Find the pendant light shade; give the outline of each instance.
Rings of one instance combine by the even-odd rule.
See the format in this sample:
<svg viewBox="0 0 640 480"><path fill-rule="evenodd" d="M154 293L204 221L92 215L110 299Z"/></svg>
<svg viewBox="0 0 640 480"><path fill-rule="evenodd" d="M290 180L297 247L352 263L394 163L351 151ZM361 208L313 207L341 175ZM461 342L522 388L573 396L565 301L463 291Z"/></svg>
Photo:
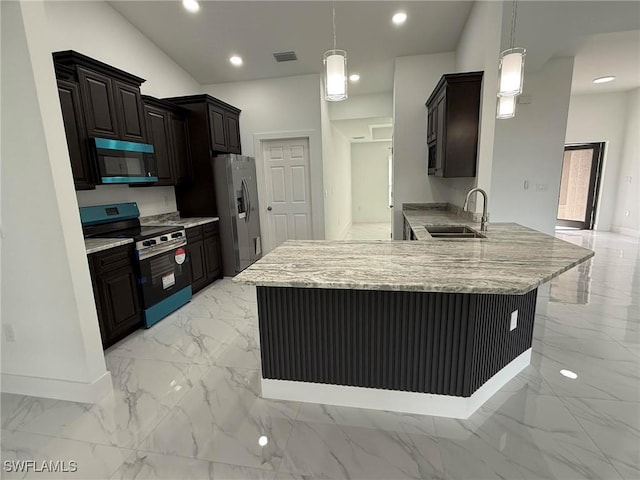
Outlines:
<svg viewBox="0 0 640 480"><path fill-rule="evenodd" d="M511 48L502 52L500 57L499 72L499 87L498 96L511 96L521 94L523 90L524 62L526 51L524 48Z"/></svg>
<svg viewBox="0 0 640 480"><path fill-rule="evenodd" d="M506 119L515 117L516 103L516 95L513 96L499 96L497 104L497 112L496 119Z"/></svg>
<svg viewBox="0 0 640 480"><path fill-rule="evenodd" d="M341 101L347 99L347 56L346 51L333 49L325 52L323 58L325 69L325 99L328 101Z"/></svg>

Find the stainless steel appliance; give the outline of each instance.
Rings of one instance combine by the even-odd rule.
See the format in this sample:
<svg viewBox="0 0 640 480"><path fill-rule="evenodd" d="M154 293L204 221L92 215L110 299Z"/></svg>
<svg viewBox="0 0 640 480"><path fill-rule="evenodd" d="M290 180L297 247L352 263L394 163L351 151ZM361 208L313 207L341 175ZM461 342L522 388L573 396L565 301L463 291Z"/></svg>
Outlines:
<svg viewBox="0 0 640 480"><path fill-rule="evenodd" d="M143 305L145 327L150 327L189 301L192 297L190 271L185 248L187 241L184 228L179 226L140 226L139 211L135 202L127 203L86 207L79 208L85 237L100 238L132 238L135 243L135 249L138 260L138 283Z"/></svg>
<svg viewBox="0 0 640 480"><path fill-rule="evenodd" d="M228 276L234 276L259 259L262 253L255 161L254 158L235 154L217 155L213 160L214 177L218 215L220 219L220 231L223 266L223 275Z"/></svg>
<svg viewBox="0 0 640 480"><path fill-rule="evenodd" d="M154 149L152 145L148 144L101 138L93 138L94 142L100 183L104 184L141 183L153 183L158 181L156 160L154 154Z"/></svg>

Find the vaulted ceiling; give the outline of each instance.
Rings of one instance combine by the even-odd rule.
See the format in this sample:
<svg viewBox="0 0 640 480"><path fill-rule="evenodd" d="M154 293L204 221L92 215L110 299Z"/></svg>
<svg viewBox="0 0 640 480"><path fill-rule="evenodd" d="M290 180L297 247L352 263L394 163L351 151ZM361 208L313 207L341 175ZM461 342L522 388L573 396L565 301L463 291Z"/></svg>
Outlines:
<svg viewBox="0 0 640 480"><path fill-rule="evenodd" d="M108 2L202 85L316 73L322 71L322 54L333 46L331 1L201 1L201 10L196 14L187 12L178 1L133 1ZM539 1L518 1L516 44L527 48L527 71L536 71L550 58L561 56L576 56L573 90L579 93L622 90L640 86L640 1ZM454 51L474 2L450 1L335 1L337 40L337 47L347 51L349 72L361 74L360 83L350 85L350 95L392 91L394 57ZM505 49L509 44L512 4L504 2L502 42ZM272 53L295 50L298 61L277 64ZM592 80L595 76L616 74L618 81L594 87ZM391 23L391 15L400 9L408 14L408 21L400 27ZM233 53L242 56L245 63L237 69L227 61Z"/></svg>

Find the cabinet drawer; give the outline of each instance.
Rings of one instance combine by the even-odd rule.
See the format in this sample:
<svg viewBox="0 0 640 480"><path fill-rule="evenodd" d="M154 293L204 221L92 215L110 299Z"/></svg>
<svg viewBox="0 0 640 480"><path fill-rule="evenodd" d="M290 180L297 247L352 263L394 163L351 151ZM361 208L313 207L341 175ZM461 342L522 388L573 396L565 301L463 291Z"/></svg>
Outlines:
<svg viewBox="0 0 640 480"><path fill-rule="evenodd" d="M133 260L133 244L113 248L105 251L92 254L90 256L92 260L96 273L102 273L111 271L131 265Z"/></svg>
<svg viewBox="0 0 640 480"><path fill-rule="evenodd" d="M214 235L219 233L219 222L215 221L217 222L214 222L203 225L203 230L204 236L209 236Z"/></svg>
<svg viewBox="0 0 640 480"><path fill-rule="evenodd" d="M189 243L202 240L203 234L202 226L197 226L190 228L186 229L186 235L188 244Z"/></svg>

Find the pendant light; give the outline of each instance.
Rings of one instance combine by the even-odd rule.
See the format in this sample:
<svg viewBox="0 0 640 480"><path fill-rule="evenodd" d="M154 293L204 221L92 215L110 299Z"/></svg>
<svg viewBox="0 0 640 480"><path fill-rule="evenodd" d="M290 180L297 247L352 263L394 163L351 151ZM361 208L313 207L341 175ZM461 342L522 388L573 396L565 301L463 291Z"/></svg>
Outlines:
<svg viewBox="0 0 640 480"><path fill-rule="evenodd" d="M524 64L526 49L517 47L514 48L514 42L517 12L517 0L513 0L513 5L510 40L510 48L504 51L500 54L499 73L499 87L498 96L511 96L521 94L523 89L523 82Z"/></svg>
<svg viewBox="0 0 640 480"><path fill-rule="evenodd" d="M333 27L333 49L325 52L323 56L323 61L325 69L325 99L328 101L341 101L347 99L347 52L336 48L335 7L332 3Z"/></svg>
<svg viewBox="0 0 640 480"><path fill-rule="evenodd" d="M515 117L516 101L516 95L513 96L499 96L497 104L497 112L496 119L506 119Z"/></svg>

